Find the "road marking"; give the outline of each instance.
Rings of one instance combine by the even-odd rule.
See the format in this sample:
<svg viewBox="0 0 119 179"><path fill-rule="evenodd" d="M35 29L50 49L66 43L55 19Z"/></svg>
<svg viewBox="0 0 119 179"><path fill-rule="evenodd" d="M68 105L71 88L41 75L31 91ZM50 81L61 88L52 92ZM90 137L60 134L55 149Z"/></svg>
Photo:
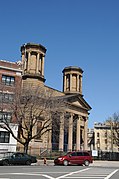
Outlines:
<svg viewBox="0 0 119 179"><path fill-rule="evenodd" d="M54 179L56 178L50 177L50 176L38 173L7 173L8 174L11 175L26 175L31 176L29 175L36 176L43 176L50 179ZM1 179L11 179L9 178L0 178ZM6 175L6 174L6 173L2 173L4 174L0 174L1 175Z"/></svg>
<svg viewBox="0 0 119 179"><path fill-rule="evenodd" d="M50 179L57 179L50 176L46 175L41 175L43 176Z"/></svg>
<svg viewBox="0 0 119 179"><path fill-rule="evenodd" d="M65 175L63 175L59 177L55 178L57 179L60 179L74 174L83 172L84 171L89 170L91 168L87 168L85 169L80 170L73 172L69 173Z"/></svg>
<svg viewBox="0 0 119 179"><path fill-rule="evenodd" d="M35 176L43 176L50 179L56 179L47 175L45 175L38 173L6 173L8 174L4 173L2 174L0 174L1 175L8 175L6 174L13 175L22 175ZM1 179L11 179L9 178L0 178Z"/></svg>
<svg viewBox="0 0 119 179"><path fill-rule="evenodd" d="M104 179L104 177L98 177L92 176L94 177L87 177L89 176L85 177L86 176L82 177L84 176L80 177L75 177L73 176L74 179L77 178L75 179L82 178L80 179L85 178L89 178L94 179L92 178L98 179L96 178L102 179L100 178ZM71 177L65 177L68 178L73 178Z"/></svg>
<svg viewBox="0 0 119 179"><path fill-rule="evenodd" d="M117 169L115 170L106 177L103 179L107 179L111 178L111 176L115 174L119 169Z"/></svg>

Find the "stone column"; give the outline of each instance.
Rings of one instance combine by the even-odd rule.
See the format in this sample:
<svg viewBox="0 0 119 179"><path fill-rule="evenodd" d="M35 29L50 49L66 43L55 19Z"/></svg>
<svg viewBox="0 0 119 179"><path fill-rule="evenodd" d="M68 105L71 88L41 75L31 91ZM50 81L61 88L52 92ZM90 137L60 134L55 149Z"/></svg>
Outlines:
<svg viewBox="0 0 119 179"><path fill-rule="evenodd" d="M26 53L22 53L22 63L23 72L24 74L24 70L26 69L26 65L25 61L26 63L25 54Z"/></svg>
<svg viewBox="0 0 119 179"><path fill-rule="evenodd" d="M69 85L69 90L72 91L72 74L70 74L70 78L69 82L70 86Z"/></svg>
<svg viewBox="0 0 119 179"><path fill-rule="evenodd" d="M80 92L82 95L82 76L80 76L79 85L80 85L79 89L80 87Z"/></svg>
<svg viewBox="0 0 119 179"><path fill-rule="evenodd" d="M66 90L66 75L64 75L64 93Z"/></svg>
<svg viewBox="0 0 119 179"><path fill-rule="evenodd" d="M88 118L85 118L84 123L84 150L87 150L87 137L88 123Z"/></svg>
<svg viewBox="0 0 119 179"><path fill-rule="evenodd" d="M28 52L28 67L27 71L30 71L30 67L31 59L31 52Z"/></svg>
<svg viewBox="0 0 119 179"><path fill-rule="evenodd" d="M80 118L82 117L78 116L77 122L77 126L76 137L76 150L80 150Z"/></svg>
<svg viewBox="0 0 119 179"><path fill-rule="evenodd" d="M71 114L71 117L69 119L69 125L68 138L68 151L72 151L72 147L73 133L73 114Z"/></svg>
<svg viewBox="0 0 119 179"><path fill-rule="evenodd" d="M50 129L48 130L47 143L47 148L50 152L52 148L52 130L50 130L51 127L50 125L48 129ZM46 120L50 119L51 120L52 120L52 116L53 115L49 114L47 119ZM50 120L49 123L51 122Z"/></svg>
<svg viewBox="0 0 119 179"><path fill-rule="evenodd" d="M63 112L60 116L60 128L59 141L59 151L63 151L64 145L64 116Z"/></svg>
<svg viewBox="0 0 119 179"><path fill-rule="evenodd" d="M51 140L53 139L51 139L52 133L51 131L48 131L48 139L47 143L48 147L47 145L48 150L51 150L52 148Z"/></svg>
<svg viewBox="0 0 119 179"><path fill-rule="evenodd" d="M41 71L43 77L44 75L44 55L42 55L41 65L41 69L43 69Z"/></svg>
<svg viewBox="0 0 119 179"><path fill-rule="evenodd" d="M39 59L38 70L40 73L40 75L42 70L41 67L41 62L42 58L41 60L41 55L39 55Z"/></svg>
<svg viewBox="0 0 119 179"><path fill-rule="evenodd" d="M77 92L79 92L79 75L77 75Z"/></svg>
<svg viewBox="0 0 119 179"><path fill-rule="evenodd" d="M37 57L36 68L36 72L38 75L39 71L39 54L38 52Z"/></svg>

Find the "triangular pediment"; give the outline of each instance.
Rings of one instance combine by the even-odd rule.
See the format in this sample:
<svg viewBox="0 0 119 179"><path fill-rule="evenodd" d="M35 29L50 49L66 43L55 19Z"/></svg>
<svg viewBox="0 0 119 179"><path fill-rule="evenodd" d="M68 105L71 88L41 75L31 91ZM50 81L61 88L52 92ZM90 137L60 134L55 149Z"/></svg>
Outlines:
<svg viewBox="0 0 119 179"><path fill-rule="evenodd" d="M77 101L72 102L72 105L80 106L81 108L82 105L79 100Z"/></svg>
<svg viewBox="0 0 119 179"><path fill-rule="evenodd" d="M88 111L92 109L91 108L89 105L81 95L72 95L70 96L69 94L68 101L69 103L70 101L71 105L85 109Z"/></svg>

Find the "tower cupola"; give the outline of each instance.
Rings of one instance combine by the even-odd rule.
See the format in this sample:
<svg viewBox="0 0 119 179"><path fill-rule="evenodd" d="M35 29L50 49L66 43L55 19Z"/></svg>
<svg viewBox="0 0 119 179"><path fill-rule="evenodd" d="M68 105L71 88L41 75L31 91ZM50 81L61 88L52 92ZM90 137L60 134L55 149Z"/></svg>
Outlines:
<svg viewBox="0 0 119 179"><path fill-rule="evenodd" d="M82 78L83 70L81 68L72 66L71 66L64 68L65 69L61 72L63 72L63 92L66 94L78 94L78 93L82 95Z"/></svg>
<svg viewBox="0 0 119 179"><path fill-rule="evenodd" d="M38 81L42 83L46 82L45 81L44 74L44 59L46 52L46 48L43 46L39 44L30 43L26 43L28 44L25 44L21 46L21 50L22 62L23 74L22 76L23 80L32 81Z"/></svg>

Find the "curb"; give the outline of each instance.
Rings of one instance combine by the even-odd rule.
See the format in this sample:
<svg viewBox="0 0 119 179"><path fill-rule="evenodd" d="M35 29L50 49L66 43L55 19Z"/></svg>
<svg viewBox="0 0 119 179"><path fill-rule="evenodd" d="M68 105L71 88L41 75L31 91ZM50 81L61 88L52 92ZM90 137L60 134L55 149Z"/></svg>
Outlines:
<svg viewBox="0 0 119 179"><path fill-rule="evenodd" d="M92 161L94 162L89 165L91 166L95 166L100 167L98 166L105 167L118 167L119 169L119 161L102 161L98 160L100 161ZM47 160L45 164L44 165L44 160L37 160L37 163L31 165L44 166L54 166L54 160Z"/></svg>

